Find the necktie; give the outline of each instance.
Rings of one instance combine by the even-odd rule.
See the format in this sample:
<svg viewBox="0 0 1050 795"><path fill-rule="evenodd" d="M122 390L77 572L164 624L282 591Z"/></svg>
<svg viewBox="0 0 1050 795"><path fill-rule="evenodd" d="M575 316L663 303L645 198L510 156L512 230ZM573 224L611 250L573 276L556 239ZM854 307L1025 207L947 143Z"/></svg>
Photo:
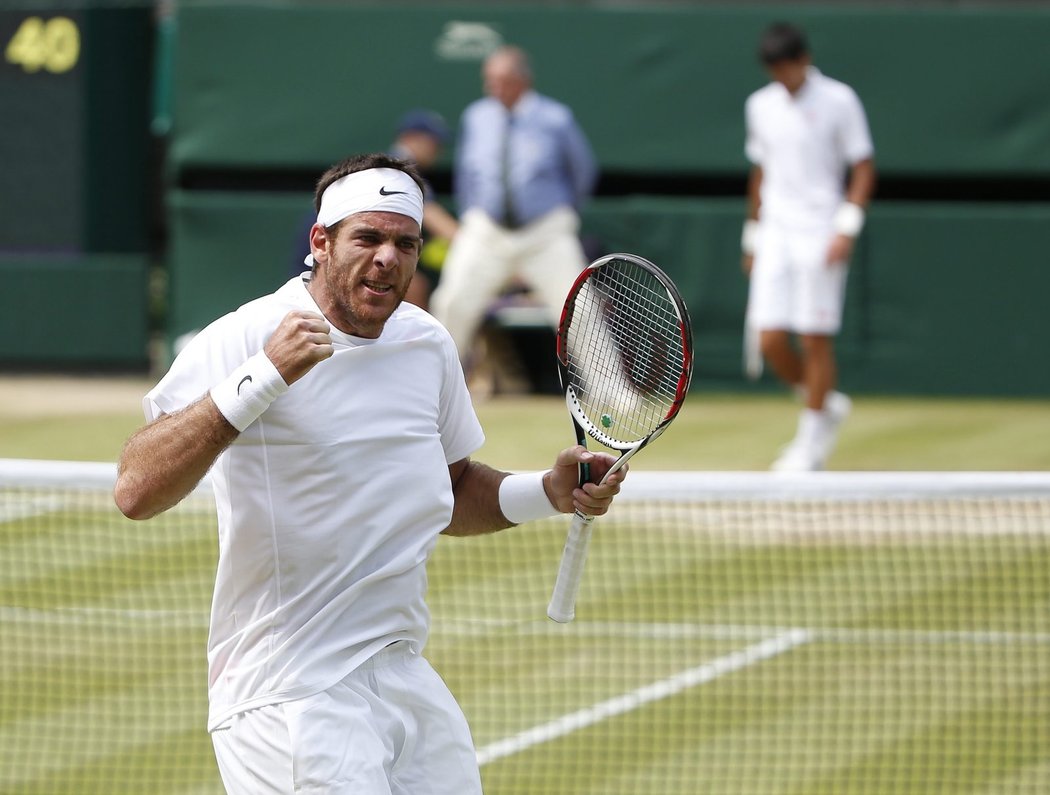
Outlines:
<svg viewBox="0 0 1050 795"><path fill-rule="evenodd" d="M513 114L509 111L506 116L501 157L501 181L503 196L503 225L509 228L516 228L518 224L513 200L511 178L511 141L513 125Z"/></svg>

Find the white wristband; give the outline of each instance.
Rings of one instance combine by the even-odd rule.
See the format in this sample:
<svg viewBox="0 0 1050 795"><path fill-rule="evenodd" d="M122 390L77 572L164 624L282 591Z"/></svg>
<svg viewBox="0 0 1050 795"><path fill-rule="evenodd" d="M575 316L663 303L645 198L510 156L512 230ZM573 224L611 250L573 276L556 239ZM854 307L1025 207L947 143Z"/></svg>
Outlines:
<svg viewBox="0 0 1050 795"><path fill-rule="evenodd" d="M544 488L543 481L546 472L507 475L499 485L499 502L501 510L506 519L515 524L520 524L556 515L560 512L551 504Z"/></svg>
<svg viewBox="0 0 1050 795"><path fill-rule="evenodd" d="M865 213L862 207L853 203L845 202L837 209L833 221L833 226L836 233L854 238L858 236L862 230L865 222Z"/></svg>
<svg viewBox="0 0 1050 795"><path fill-rule="evenodd" d="M744 222L741 239L741 246L742 252L746 255L753 255L757 246L759 231L759 222L754 219L749 219Z"/></svg>
<svg viewBox="0 0 1050 795"><path fill-rule="evenodd" d="M209 393L219 410L235 429L242 432L260 416L274 400L289 389L276 368L264 352L260 351L249 359Z"/></svg>

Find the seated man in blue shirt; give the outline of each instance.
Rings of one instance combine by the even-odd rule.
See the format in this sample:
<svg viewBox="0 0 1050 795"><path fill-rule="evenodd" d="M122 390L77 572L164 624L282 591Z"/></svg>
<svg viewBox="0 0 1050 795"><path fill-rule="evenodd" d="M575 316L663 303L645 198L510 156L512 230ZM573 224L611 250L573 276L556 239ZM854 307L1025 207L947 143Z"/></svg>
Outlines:
<svg viewBox="0 0 1050 795"><path fill-rule="evenodd" d="M470 104L463 113L454 161L454 190L461 223L443 264L441 281L431 300L431 311L446 326L458 346L461 359L469 364L473 339L493 298L514 278L522 281L549 310L551 326L556 326L567 292L587 261L579 239L579 209L597 182L597 165L588 141L568 106L534 91L527 53L516 47L506 46L495 51L484 61L482 72L486 96Z"/></svg>
<svg viewBox="0 0 1050 795"><path fill-rule="evenodd" d="M424 309L429 309L430 296L438 282L446 251L458 228L458 220L438 202L427 177L437 162L451 135L445 120L434 110L414 109L405 113L399 120L396 139L387 151L389 155L416 165L424 179L423 232L427 238L405 300Z"/></svg>

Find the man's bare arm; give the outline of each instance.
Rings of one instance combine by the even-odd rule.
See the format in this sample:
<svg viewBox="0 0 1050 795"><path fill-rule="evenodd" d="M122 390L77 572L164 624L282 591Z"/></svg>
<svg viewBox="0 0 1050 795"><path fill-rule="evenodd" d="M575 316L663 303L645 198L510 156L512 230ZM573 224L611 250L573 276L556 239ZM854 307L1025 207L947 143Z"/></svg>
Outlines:
<svg viewBox="0 0 1050 795"><path fill-rule="evenodd" d="M863 212L869 204L875 188L876 180L876 172L873 158L869 158L858 162L851 167L845 202L860 210L857 233L848 234L840 231L834 236L829 246L827 261L830 265L848 262L851 258L859 226L863 224Z"/></svg>
<svg viewBox="0 0 1050 795"><path fill-rule="evenodd" d="M493 532L512 526L500 509L498 494L500 483L508 474L469 459L463 459L449 466L455 500L452 521L443 532L448 535L467 536Z"/></svg>
<svg viewBox="0 0 1050 795"><path fill-rule="evenodd" d="M846 193L846 201L867 209L875 189L877 179L875 164L873 158L869 158L856 163L851 167L849 180Z"/></svg>
<svg viewBox="0 0 1050 795"><path fill-rule="evenodd" d="M133 434L126 444L121 456L113 498L121 511L131 519L147 519L172 507L188 495L220 455L238 436L239 430L231 423L209 394L182 410L161 417ZM327 320L315 312L298 310L288 313L268 340L262 353L270 361L262 363L272 371L277 370L273 377L289 386L333 353ZM243 419L246 424L255 414ZM263 404L255 412L266 410Z"/></svg>
<svg viewBox="0 0 1050 795"><path fill-rule="evenodd" d="M628 470L626 466L612 475L604 485L597 485L615 461L615 457L605 453L590 453L583 445L564 449L558 454L553 468L544 474L542 482L544 492L552 513L570 513L576 510L596 516L606 513ZM500 484L509 474L493 469L482 463L464 459L449 466L455 499L452 523L444 531L447 535L466 536L493 532L514 525L503 513L500 503ZM590 464L593 482L585 484L581 489L578 483L578 465L582 460Z"/></svg>
<svg viewBox="0 0 1050 795"><path fill-rule="evenodd" d="M162 416L133 434L126 443L120 460L114 498L118 507L125 516L134 519L148 519L172 507L188 495L204 476L217 458L240 434L223 416L208 395L180 412Z"/></svg>

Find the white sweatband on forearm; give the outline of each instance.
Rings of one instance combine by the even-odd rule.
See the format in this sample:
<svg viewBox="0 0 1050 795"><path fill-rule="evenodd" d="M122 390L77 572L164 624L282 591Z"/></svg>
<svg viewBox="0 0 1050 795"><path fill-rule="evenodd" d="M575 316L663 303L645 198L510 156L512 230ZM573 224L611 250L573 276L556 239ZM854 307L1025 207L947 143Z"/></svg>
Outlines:
<svg viewBox="0 0 1050 795"><path fill-rule="evenodd" d="M559 512L551 503L544 488L543 481L546 472L507 475L501 482L498 495L500 508L506 519L515 524L520 524L557 515Z"/></svg>
<svg viewBox="0 0 1050 795"><path fill-rule="evenodd" d="M862 230L865 222L865 213L863 208L856 204L849 202L845 202L837 209L833 221L835 233L853 238L857 237Z"/></svg>
<svg viewBox="0 0 1050 795"><path fill-rule="evenodd" d="M742 252L746 255L753 255L757 246L759 231L759 222L754 219L749 219L744 222L741 239L741 246Z"/></svg>
<svg viewBox="0 0 1050 795"><path fill-rule="evenodd" d="M289 388L276 368L264 352L260 351L249 359L209 393L219 410L235 429L242 432L262 414L278 396L286 392Z"/></svg>

